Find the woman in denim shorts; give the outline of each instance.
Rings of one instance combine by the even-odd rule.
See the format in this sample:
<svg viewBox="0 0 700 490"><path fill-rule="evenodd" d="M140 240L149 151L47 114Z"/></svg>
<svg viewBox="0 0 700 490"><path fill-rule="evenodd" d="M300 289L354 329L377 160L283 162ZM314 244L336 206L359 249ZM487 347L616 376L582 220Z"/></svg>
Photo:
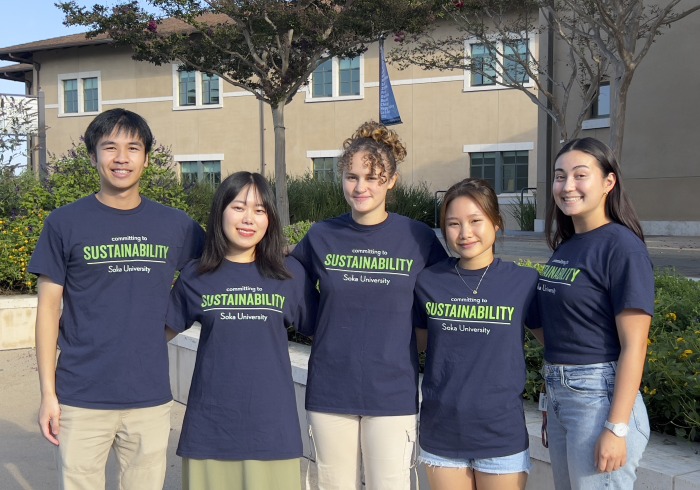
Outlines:
<svg viewBox="0 0 700 490"><path fill-rule="evenodd" d="M523 348L524 324L539 325L535 290L538 276L536 271L494 258L495 234L504 227L495 192L485 181L468 178L454 185L445 194L441 211L441 228L447 244L458 258L448 258L422 271L417 278L414 307L419 344L427 342L426 366L422 388L423 396L420 415L420 461L425 464L432 490L478 489L519 490L524 489L530 465L527 434L522 403L522 394L527 376Z"/></svg>
<svg viewBox="0 0 700 490"><path fill-rule="evenodd" d="M550 454L556 489L633 489L635 473L649 438L648 418L639 390L645 359L648 333L654 308L654 277L639 221L623 187L620 168L611 149L593 138L571 140L562 149L555 160L552 196L545 231L553 255L541 273L537 289L545 342L545 361L544 372L548 397L548 430Z"/></svg>

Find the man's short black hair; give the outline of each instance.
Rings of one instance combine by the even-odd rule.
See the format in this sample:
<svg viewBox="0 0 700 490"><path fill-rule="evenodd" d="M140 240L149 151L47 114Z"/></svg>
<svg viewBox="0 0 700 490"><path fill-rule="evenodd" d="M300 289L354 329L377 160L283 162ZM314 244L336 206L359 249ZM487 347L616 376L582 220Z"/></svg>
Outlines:
<svg viewBox="0 0 700 490"><path fill-rule="evenodd" d="M116 132L122 132L128 135L137 137L141 140L145 147L146 155L150 152L153 142L153 136L149 126L145 119L139 115L131 111L121 108L117 108L102 112L90 123L86 130L84 137L85 144L90 155L96 155L96 147L101 138L106 137Z"/></svg>

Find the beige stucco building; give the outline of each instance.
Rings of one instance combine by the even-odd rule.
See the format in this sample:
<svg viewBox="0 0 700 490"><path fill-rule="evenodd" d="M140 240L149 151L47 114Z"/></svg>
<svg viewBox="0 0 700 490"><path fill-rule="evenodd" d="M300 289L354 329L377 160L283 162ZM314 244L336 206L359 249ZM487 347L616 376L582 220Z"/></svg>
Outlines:
<svg viewBox="0 0 700 490"><path fill-rule="evenodd" d="M274 172L274 140L271 112L249 93L201 73L181 74L175 65L158 66L132 60L128 49L115 47L103 38L88 40L79 34L0 49L0 59L24 62L25 70L5 69L0 75L26 81L29 93L45 92L47 150L58 156L77 141L92 118L101 111L120 106L137 112L147 118L159 143L170 147L183 178L221 178L211 175L218 171L222 177L239 169ZM522 92L497 87L471 87L469 74L462 72L427 72L415 67L402 71L388 67L403 123L394 127L408 146L408 157L399 169L403 183L426 183L432 191L444 190L457 180L470 175L470 158L497 174L502 203L510 203L523 187L535 187L537 176L537 109ZM313 75L312 83L302 89L285 109L288 174L298 175L314 171L326 177L333 169L333 159L339 155L342 142L365 120L379 118L379 57L377 43L353 62L331 60ZM387 40L387 52L393 41ZM506 166L506 179L501 177Z"/></svg>
<svg viewBox="0 0 700 490"><path fill-rule="evenodd" d="M46 147L51 154L60 155L77 141L92 117L103 110L120 106L138 112L148 119L159 143L170 147L183 179L217 179L239 169L261 171L269 175L274 171L274 139L270 109L245 91L198 72L178 72L176 64L160 66L132 60L128 48L117 48L104 38L87 40L81 34L0 49L0 59L19 62L17 66L0 68L0 77L24 80L30 95L43 91L46 103ZM520 91L482 83L463 71L427 71L414 67L401 71L390 65L389 72L403 123L394 127L407 144L408 156L400 169L402 182L414 184L425 182L434 193L469 175L493 177L502 205L512 203L524 188L537 188L539 218L543 218L550 158L561 145L557 137L551 138L551 152L547 152L548 128L542 112ZM694 141L700 132L700 98L696 94L700 72L700 64L692 62L700 37L700 13L683 19L659 37L635 75L629 99L622 161L625 181L648 234L700 235L700 210L697 190L700 186L700 167ZM286 108L287 170L292 176L311 172L320 178L330 177L343 141L365 119L378 119L379 77L378 45L374 44L356 60L328 60ZM608 140L606 118L590 116L581 135ZM528 47L535 56L546 48L546 37L533 35ZM507 211L507 228L518 228ZM565 64L554 64L557 69L566 70ZM387 40L387 52L393 41Z"/></svg>

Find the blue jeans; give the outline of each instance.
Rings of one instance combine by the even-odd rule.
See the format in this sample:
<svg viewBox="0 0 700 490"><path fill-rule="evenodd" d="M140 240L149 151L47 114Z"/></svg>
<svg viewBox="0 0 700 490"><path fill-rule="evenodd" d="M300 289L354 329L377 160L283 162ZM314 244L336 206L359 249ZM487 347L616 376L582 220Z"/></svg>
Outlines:
<svg viewBox="0 0 700 490"><path fill-rule="evenodd" d="M558 365L546 364L543 368L548 398L548 421L549 451L556 490L593 490L632 490L636 476L636 471L649 438L650 432L648 416L641 396L638 392L629 423L630 429L626 438L627 446L627 462L621 469L610 473L599 473L594 458L595 445L604 427L609 411L614 390L617 362L586 365Z"/></svg>

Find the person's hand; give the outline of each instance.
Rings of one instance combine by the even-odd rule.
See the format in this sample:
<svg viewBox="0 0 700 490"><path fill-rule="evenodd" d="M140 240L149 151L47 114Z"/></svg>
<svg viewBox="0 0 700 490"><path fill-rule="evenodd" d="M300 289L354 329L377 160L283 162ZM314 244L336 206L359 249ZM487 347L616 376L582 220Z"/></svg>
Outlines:
<svg viewBox="0 0 700 490"><path fill-rule="evenodd" d="M60 408L57 397L55 395L51 396L43 396L41 402L38 419L39 426L43 436L50 442L55 445L59 445L59 442L57 438L60 428Z"/></svg>
<svg viewBox="0 0 700 490"><path fill-rule="evenodd" d="M626 444L626 438L615 436L609 429L603 429L595 447L594 454L594 460L596 466L600 472L611 472L619 469L626 464L627 451Z"/></svg>

